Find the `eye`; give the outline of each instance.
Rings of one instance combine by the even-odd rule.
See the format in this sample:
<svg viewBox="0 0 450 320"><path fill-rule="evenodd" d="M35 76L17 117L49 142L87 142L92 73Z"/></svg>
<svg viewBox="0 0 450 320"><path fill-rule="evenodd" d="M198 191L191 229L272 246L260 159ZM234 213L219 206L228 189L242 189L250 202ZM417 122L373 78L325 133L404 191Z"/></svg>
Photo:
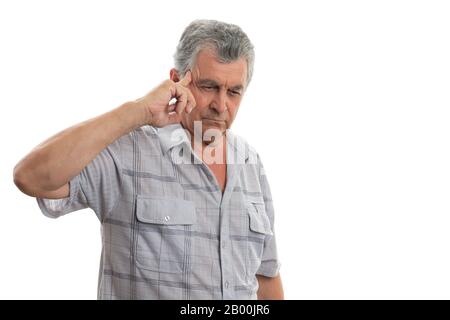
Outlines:
<svg viewBox="0 0 450 320"><path fill-rule="evenodd" d="M241 93L238 91L231 90L230 92L229 90L229 94L233 96L239 96Z"/></svg>
<svg viewBox="0 0 450 320"><path fill-rule="evenodd" d="M211 86L202 86L201 88L206 90L211 91L215 89L215 87Z"/></svg>

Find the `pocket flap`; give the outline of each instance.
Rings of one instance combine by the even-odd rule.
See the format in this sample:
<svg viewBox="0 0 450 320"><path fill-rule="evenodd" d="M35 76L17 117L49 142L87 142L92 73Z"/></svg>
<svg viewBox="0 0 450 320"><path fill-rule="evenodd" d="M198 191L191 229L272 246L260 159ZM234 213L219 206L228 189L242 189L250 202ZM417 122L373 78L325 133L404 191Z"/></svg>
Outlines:
<svg viewBox="0 0 450 320"><path fill-rule="evenodd" d="M250 222L250 229L255 232L264 234L273 235L271 228L269 219L265 211L265 207L264 203L260 204L261 203L251 203L247 206Z"/></svg>
<svg viewBox="0 0 450 320"><path fill-rule="evenodd" d="M163 198L153 197L146 197L138 196L136 206L137 219L142 222L146 223L170 225L191 225L195 223L196 217L195 204L191 201L180 199Z"/></svg>

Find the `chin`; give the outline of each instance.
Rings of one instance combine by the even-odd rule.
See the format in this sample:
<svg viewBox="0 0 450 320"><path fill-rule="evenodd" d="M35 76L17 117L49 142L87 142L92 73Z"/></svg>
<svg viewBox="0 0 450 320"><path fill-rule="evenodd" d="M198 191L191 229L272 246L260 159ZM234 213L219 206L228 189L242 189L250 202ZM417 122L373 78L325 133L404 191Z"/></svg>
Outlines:
<svg viewBox="0 0 450 320"><path fill-rule="evenodd" d="M225 122L221 121L212 120L208 119L201 119L202 127L207 128L216 128L220 130L220 129L226 125Z"/></svg>
<svg viewBox="0 0 450 320"><path fill-rule="evenodd" d="M203 136L209 130L211 130L207 133L211 134L211 133L223 135L224 134L226 130L225 126L214 126L204 125L202 129L203 133ZM215 132L212 132L213 131Z"/></svg>

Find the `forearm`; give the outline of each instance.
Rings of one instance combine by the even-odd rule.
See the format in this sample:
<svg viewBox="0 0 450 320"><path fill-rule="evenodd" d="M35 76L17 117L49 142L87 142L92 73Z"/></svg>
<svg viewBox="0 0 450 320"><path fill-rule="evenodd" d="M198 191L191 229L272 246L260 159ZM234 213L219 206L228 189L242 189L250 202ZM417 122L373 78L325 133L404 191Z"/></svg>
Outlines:
<svg viewBox="0 0 450 320"><path fill-rule="evenodd" d="M272 278L259 275L257 275L259 286L258 290L257 295L258 300L284 300L284 293L280 274L276 275L278 276Z"/></svg>
<svg viewBox="0 0 450 320"><path fill-rule="evenodd" d="M76 175L104 149L110 144L123 135L144 124L146 119L145 110L133 102L128 102L115 109L104 114L66 129L43 142L35 148L17 164L14 170L14 179L19 188L25 193L32 196L39 190L55 190L68 182L72 177Z"/></svg>

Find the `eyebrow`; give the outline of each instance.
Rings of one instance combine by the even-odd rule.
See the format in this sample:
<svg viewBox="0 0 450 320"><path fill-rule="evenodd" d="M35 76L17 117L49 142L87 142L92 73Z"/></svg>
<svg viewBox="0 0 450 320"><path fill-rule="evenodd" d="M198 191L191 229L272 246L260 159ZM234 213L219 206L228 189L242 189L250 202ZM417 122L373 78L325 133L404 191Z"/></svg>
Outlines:
<svg viewBox="0 0 450 320"><path fill-rule="evenodd" d="M209 79L200 79L197 81L197 85L201 86L203 85L215 87L220 87L220 86L215 80ZM239 84L228 89L235 90L241 90L243 89L243 85Z"/></svg>

